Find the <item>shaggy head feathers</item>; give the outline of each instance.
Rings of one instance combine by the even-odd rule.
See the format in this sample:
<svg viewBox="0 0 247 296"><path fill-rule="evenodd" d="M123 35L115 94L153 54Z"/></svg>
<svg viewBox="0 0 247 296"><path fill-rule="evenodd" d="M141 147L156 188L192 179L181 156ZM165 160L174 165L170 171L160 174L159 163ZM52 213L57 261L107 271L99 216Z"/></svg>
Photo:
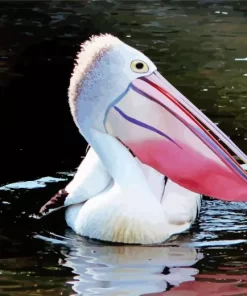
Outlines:
<svg viewBox="0 0 247 296"><path fill-rule="evenodd" d="M114 45L123 43L119 39L109 34L102 34L98 36L93 36L87 41L81 44L81 51L78 53L74 69L70 80L70 84L68 93L70 102L74 101L78 96L82 87L84 79L87 75L92 69L95 62L101 59L101 58L106 52L111 50Z"/></svg>

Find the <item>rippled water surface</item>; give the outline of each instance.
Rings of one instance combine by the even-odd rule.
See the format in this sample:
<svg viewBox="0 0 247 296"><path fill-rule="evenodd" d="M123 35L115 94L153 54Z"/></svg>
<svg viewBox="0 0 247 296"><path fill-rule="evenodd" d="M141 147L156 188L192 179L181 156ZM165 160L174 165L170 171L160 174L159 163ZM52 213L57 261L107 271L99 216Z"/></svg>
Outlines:
<svg viewBox="0 0 247 296"><path fill-rule="evenodd" d="M48 216L41 221L29 217L70 180L85 151L85 144L77 133L69 114L66 94L75 55L79 48L79 44L93 34L109 32L142 51L158 65L159 71L224 130L243 151L247 154L247 123L246 119L247 93L247 23L246 18L247 4L243 1L204 0L192 1L115 1L104 1L0 2L0 86L1 90L0 111L1 152L0 159L0 295L187 295L223 295L247 295L247 250L246 239L247 221L246 217L247 203L229 203L205 198L199 218L190 231L174 237L164 245L143 247L137 246L105 245L79 237L65 226L63 210Z"/></svg>

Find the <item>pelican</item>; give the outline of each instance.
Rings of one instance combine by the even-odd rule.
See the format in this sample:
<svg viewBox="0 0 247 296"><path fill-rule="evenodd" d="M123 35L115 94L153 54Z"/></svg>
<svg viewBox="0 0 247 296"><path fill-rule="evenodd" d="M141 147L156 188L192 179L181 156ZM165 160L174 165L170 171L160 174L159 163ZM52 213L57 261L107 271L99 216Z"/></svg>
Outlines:
<svg viewBox="0 0 247 296"><path fill-rule="evenodd" d="M188 230L196 218L200 208L202 194L225 200L247 200L247 174L215 137L219 139L237 156L246 162L246 156L229 138L159 73L154 63L141 52L129 46L110 34L106 34L93 37L81 45L81 50L78 55L71 79L68 93L70 109L75 123L81 134L91 146L73 179L65 189L65 194L59 205L66 207L65 218L68 225L79 235L98 240L131 244L152 244L164 242L173 235Z"/></svg>

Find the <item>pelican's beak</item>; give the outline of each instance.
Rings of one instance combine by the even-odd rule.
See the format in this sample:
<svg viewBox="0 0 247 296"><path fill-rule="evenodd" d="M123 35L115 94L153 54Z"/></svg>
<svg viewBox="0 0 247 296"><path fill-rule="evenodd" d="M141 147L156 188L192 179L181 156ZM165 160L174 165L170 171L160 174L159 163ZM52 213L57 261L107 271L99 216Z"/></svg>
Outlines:
<svg viewBox="0 0 247 296"><path fill-rule="evenodd" d="M105 125L108 132L121 140L139 158L141 162L152 167L178 184L192 191L224 200L239 201L247 201L247 174L216 139L220 139L234 155L247 162L247 157L216 125L157 72L143 78L137 79L130 84L128 88L116 101L107 114Z"/></svg>

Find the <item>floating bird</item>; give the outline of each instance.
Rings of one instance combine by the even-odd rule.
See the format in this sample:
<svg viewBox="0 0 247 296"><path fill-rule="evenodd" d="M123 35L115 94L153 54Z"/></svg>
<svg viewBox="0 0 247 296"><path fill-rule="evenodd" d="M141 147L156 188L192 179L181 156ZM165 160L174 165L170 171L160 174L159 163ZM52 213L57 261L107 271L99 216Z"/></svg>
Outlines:
<svg viewBox="0 0 247 296"><path fill-rule="evenodd" d="M237 156L246 162L247 158L228 137L160 74L153 62L142 53L124 43L112 35L107 34L94 37L82 44L70 82L69 93L70 109L74 120L81 134L91 146L73 179L63 191L41 209L41 214L48 213L56 209L57 200L59 207L66 207L66 222L79 235L105 241L136 244L151 244L164 242L174 234L187 230L195 220L200 208L202 194L226 200L247 200L247 174L230 154L217 142L216 137L222 141Z"/></svg>

